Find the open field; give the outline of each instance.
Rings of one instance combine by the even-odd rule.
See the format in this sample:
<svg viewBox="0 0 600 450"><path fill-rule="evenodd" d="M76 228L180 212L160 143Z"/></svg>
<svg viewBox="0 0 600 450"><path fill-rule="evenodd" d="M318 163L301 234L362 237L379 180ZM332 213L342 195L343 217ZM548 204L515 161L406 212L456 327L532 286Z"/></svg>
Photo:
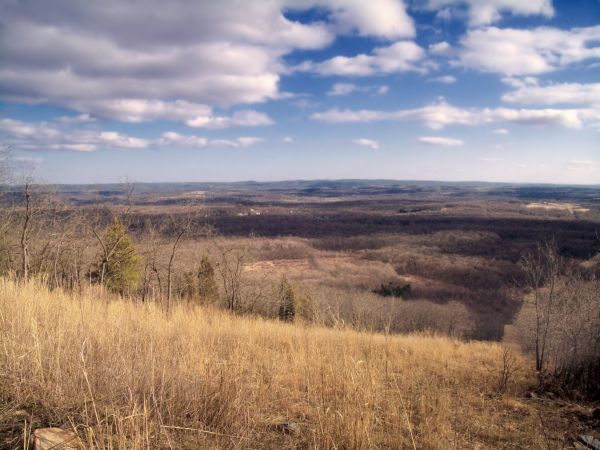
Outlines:
<svg viewBox="0 0 600 450"><path fill-rule="evenodd" d="M0 381L2 448L18 448L24 428L52 425L76 430L87 448L405 448L434 449L459 448L557 448L569 445L579 432L587 432L595 426L584 405L526 397L534 382L531 364L514 348L509 351L509 378L505 389L500 387L506 360L503 347L494 343L463 342L444 337L419 334L396 336L282 323L235 316L210 308L177 306L168 317L154 305L101 298L92 290L76 296L51 291L35 281L23 284L4 279L0 281ZM288 434L281 427L293 427Z"/></svg>

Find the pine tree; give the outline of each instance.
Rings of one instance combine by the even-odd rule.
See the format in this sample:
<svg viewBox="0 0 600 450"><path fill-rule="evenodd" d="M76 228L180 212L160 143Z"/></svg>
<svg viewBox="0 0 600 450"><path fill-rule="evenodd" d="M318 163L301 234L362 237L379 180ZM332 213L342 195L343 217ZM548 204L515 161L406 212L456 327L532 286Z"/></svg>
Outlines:
<svg viewBox="0 0 600 450"><path fill-rule="evenodd" d="M111 290L122 293L133 290L138 286L141 274L140 271L141 261L136 252L134 243L127 231L126 227L116 218L105 235L103 253L101 256L101 269L106 286Z"/></svg>
<svg viewBox="0 0 600 450"><path fill-rule="evenodd" d="M214 269L208 258L206 252L202 257L198 270L198 294L201 301L205 303L215 303L218 299L218 290L215 278Z"/></svg>
<svg viewBox="0 0 600 450"><path fill-rule="evenodd" d="M279 287L279 300L280 304L279 309L279 316L280 320L289 321L293 321L295 317L295 295L292 287L287 280L285 276L282 276Z"/></svg>

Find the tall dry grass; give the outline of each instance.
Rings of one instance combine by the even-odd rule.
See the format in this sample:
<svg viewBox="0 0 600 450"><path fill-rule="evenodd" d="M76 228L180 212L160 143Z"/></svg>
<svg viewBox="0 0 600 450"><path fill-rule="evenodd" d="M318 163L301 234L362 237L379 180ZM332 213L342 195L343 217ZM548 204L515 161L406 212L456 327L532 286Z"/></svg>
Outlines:
<svg viewBox="0 0 600 450"><path fill-rule="evenodd" d="M449 448L545 448L537 416L523 412L527 407L512 396L528 384L528 373L520 356L505 395L496 395L502 371L503 348L499 344L461 342L447 338L423 335L390 336L304 326L230 315L218 310L177 306L168 317L153 304L141 304L118 299L100 300L93 291L73 296L56 291L50 293L42 284L34 281L24 284L0 278L0 403L29 410L44 424L75 428L89 448L334 448L341 449L392 448L444 449ZM296 423L298 429L286 434L278 424Z"/></svg>

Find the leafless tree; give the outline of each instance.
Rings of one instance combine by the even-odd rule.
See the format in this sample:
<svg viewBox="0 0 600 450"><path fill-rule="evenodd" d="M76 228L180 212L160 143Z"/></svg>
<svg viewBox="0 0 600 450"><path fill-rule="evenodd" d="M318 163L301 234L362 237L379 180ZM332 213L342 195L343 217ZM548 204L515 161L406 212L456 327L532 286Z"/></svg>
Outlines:
<svg viewBox="0 0 600 450"><path fill-rule="evenodd" d="M180 217L170 216L170 220L175 239L171 248L170 254L167 267L167 311L170 311L172 298L172 282L173 266L177 250L184 235L190 231L194 214L194 210L191 204L186 213Z"/></svg>
<svg viewBox="0 0 600 450"><path fill-rule="evenodd" d="M10 185L12 181L12 173L10 161L10 157L11 153L10 146L2 144L0 147L0 231L0 263L1 261L0 270L7 270L12 264L12 252L8 240L8 233L12 227L14 209L7 204L5 199L4 192Z"/></svg>
<svg viewBox="0 0 600 450"><path fill-rule="evenodd" d="M562 268L562 261L554 241L547 241L537 245L535 249L524 256L521 261L521 267L525 276L526 287L529 292L527 300L533 308L534 314L534 325L533 333L536 367L536 371L542 371L545 363L550 330L557 311L557 286Z"/></svg>
<svg viewBox="0 0 600 450"><path fill-rule="evenodd" d="M32 201L31 196L32 184L30 180L26 180L23 187L24 201L24 209L20 240L22 261L21 270L21 275L24 280L27 280L29 275L29 262L30 258L29 251L29 236L31 224L32 210Z"/></svg>
<svg viewBox="0 0 600 450"><path fill-rule="evenodd" d="M234 311L240 306L241 301L242 279L242 275L246 258L245 250L239 250L217 246L218 252L218 259L216 267L221 279L227 309Z"/></svg>

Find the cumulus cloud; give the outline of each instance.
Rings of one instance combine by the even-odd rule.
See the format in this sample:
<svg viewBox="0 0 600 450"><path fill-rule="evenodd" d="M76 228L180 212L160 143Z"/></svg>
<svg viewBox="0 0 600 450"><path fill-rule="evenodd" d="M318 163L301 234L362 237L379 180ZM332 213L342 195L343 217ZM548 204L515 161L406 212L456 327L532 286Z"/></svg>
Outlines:
<svg viewBox="0 0 600 450"><path fill-rule="evenodd" d="M509 133L509 131L507 129L503 128L499 128L494 130L493 131L494 134L503 135L508 135Z"/></svg>
<svg viewBox="0 0 600 450"><path fill-rule="evenodd" d="M246 148L264 142L264 138L249 136L245 136L233 139L210 139L202 136L183 134L172 131L165 132L157 139L144 139L113 131L101 131L94 129L73 129L63 124L42 122L36 123L31 123L10 119L0 119L0 135L8 143L20 150L38 151L49 150L63 150L83 152L90 152L105 149L141 149L151 147L167 147L190 148L219 147Z"/></svg>
<svg viewBox="0 0 600 450"><path fill-rule="evenodd" d="M161 138L159 139L158 143L162 145L172 146L193 147L206 147L209 142L207 138L193 135L184 135L176 132L170 131L162 134Z"/></svg>
<svg viewBox="0 0 600 450"><path fill-rule="evenodd" d="M371 85L361 86L351 83L335 83L332 87L327 93L327 95L332 96L341 96L348 95L355 92L368 93L372 93L376 95L386 95L389 91L389 86L385 85Z"/></svg>
<svg viewBox="0 0 600 450"><path fill-rule="evenodd" d="M351 123L385 121L418 121L432 129L441 129L450 125L475 125L489 123L506 122L530 125L558 125L569 128L582 128L585 123L600 120L600 110L592 108L570 109L553 109L549 108L539 109L483 108L460 108L451 105L442 100L434 104L418 108L393 111L340 109L334 108L327 111L315 113L310 117L314 120L330 123Z"/></svg>
<svg viewBox="0 0 600 450"><path fill-rule="evenodd" d="M447 137L431 136L422 137L418 138L418 142L425 144L434 146L449 147L455 147L464 145L464 141L459 139L451 138Z"/></svg>
<svg viewBox="0 0 600 450"><path fill-rule="evenodd" d="M171 131L162 134L159 140L157 140L156 145L163 147L199 148L210 147L221 147L244 148L263 142L264 140L258 137L241 137L234 139L208 139L205 137L193 135L186 135Z"/></svg>
<svg viewBox="0 0 600 450"><path fill-rule="evenodd" d="M453 50L449 43L445 41L444 41L433 44L431 44L428 48L429 52L432 54L437 55L441 55L443 56L452 54Z"/></svg>
<svg viewBox="0 0 600 450"><path fill-rule="evenodd" d="M296 5L308 4L312 3L330 8L333 21L338 32L346 34L354 31L363 36L375 36L392 40L400 38L411 37L415 35L415 28L412 20L407 13L403 0L379 0L375 2L366 2L362 0L346 0L314 1L297 0Z"/></svg>
<svg viewBox="0 0 600 450"><path fill-rule="evenodd" d="M92 129L77 129L65 128L64 124L58 123L38 122L40 123L27 122L11 119L0 119L0 134L6 142L20 150L66 150L84 152L89 152L104 148L123 149L137 149L146 148L150 144L148 140L112 131L100 131Z"/></svg>
<svg viewBox="0 0 600 450"><path fill-rule="evenodd" d="M198 128L219 129L233 127L248 127L268 125L274 124L273 122L266 114L251 110L237 111L231 116L198 116L186 121L187 126Z"/></svg>
<svg viewBox="0 0 600 450"><path fill-rule="evenodd" d="M222 147L226 147L243 148L255 145L260 143L264 141L264 139L259 137L241 137L236 139L217 139L209 141L209 145L213 146Z"/></svg>
<svg viewBox="0 0 600 450"><path fill-rule="evenodd" d="M50 3L40 0L26 2L0 2L0 98L11 101L34 103L44 102L87 114L128 122L139 122L163 119L184 121L211 114L211 107L262 102L284 96L279 90L280 76L288 71L282 57L298 49L323 49L340 34L355 34L389 40L412 37L416 32L402 0L384 0L367 4L361 0L300 0L192 2L185 0L172 0L166 8L160 0L126 2L111 0L93 3L61 1ZM317 7L326 13L327 20L304 23L286 18L285 10L306 10Z"/></svg>
<svg viewBox="0 0 600 450"><path fill-rule="evenodd" d="M56 122L67 124L73 124L93 122L95 119L88 114L78 114L80 115L62 116L61 116L55 119Z"/></svg>
<svg viewBox="0 0 600 450"><path fill-rule="evenodd" d="M450 75L444 75L446 76L442 76L431 78L430 80L432 81L441 83L446 84L452 84L456 82L457 80L458 79L454 76Z"/></svg>
<svg viewBox="0 0 600 450"><path fill-rule="evenodd" d="M289 137L284 137L282 140L282 142L288 144L292 144L294 142L292 137L287 136Z"/></svg>
<svg viewBox="0 0 600 450"><path fill-rule="evenodd" d="M322 75L355 76L366 76L396 73L414 70L421 70L417 64L425 58L425 51L415 43L411 41L399 41L385 47L377 47L369 54L361 54L354 56L337 56L325 61L318 63L306 63L300 68L301 70L312 71Z"/></svg>
<svg viewBox="0 0 600 450"><path fill-rule="evenodd" d="M346 123L369 122L392 120L402 121L413 120L422 122L431 129L440 129L448 125L459 124L468 125L473 124L476 119L476 115L471 111L458 108L441 101L435 104L413 109L400 110L389 112L374 110L349 110L351 109L340 110L335 108L327 111L313 114L311 119L332 123Z"/></svg>
<svg viewBox="0 0 600 450"><path fill-rule="evenodd" d="M503 95L502 100L509 103L549 105L558 104L600 105L600 83L559 83L544 86L520 84L516 89Z"/></svg>
<svg viewBox="0 0 600 450"><path fill-rule="evenodd" d="M145 148L148 144L146 140L139 138L132 137L115 132L109 131L103 131L105 132L100 132L97 138L101 143L107 143L110 147L121 148Z"/></svg>
<svg viewBox="0 0 600 450"><path fill-rule="evenodd" d="M547 73L577 63L593 59L600 59L600 26L566 30L544 27L525 30L519 29L488 27L469 30L460 42L459 59L464 66L478 70L498 73L510 76Z"/></svg>
<svg viewBox="0 0 600 450"><path fill-rule="evenodd" d="M554 11L551 0L439 0L421 0L416 3L428 10L438 11L437 18L444 20L450 20L454 18L466 16L468 18L470 25L475 26L490 24L498 21L502 18L502 14L506 13L517 16L532 16L537 15L550 18L554 15Z"/></svg>
<svg viewBox="0 0 600 450"><path fill-rule="evenodd" d="M46 122L36 123L30 123L7 118L5 119L0 119L0 132L10 138L30 138L34 137L40 139L46 139L50 140L60 137L60 131L56 128Z"/></svg>
<svg viewBox="0 0 600 450"><path fill-rule="evenodd" d="M357 85L350 83L335 83L332 87L327 93L327 95L334 96L340 96L347 95L357 90Z"/></svg>
<svg viewBox="0 0 600 450"><path fill-rule="evenodd" d="M379 142L371 139L361 138L360 139L356 139L351 141L352 143L357 145L362 146L368 147L375 150L379 149Z"/></svg>
<svg viewBox="0 0 600 450"><path fill-rule="evenodd" d="M166 101L151 99L128 99L90 100L85 101L75 100L69 105L78 111L88 111L87 117L92 113L98 116L125 122L136 123L157 120L177 120L182 121L194 117L202 115L210 115L212 110L209 106L190 102L184 100Z"/></svg>

